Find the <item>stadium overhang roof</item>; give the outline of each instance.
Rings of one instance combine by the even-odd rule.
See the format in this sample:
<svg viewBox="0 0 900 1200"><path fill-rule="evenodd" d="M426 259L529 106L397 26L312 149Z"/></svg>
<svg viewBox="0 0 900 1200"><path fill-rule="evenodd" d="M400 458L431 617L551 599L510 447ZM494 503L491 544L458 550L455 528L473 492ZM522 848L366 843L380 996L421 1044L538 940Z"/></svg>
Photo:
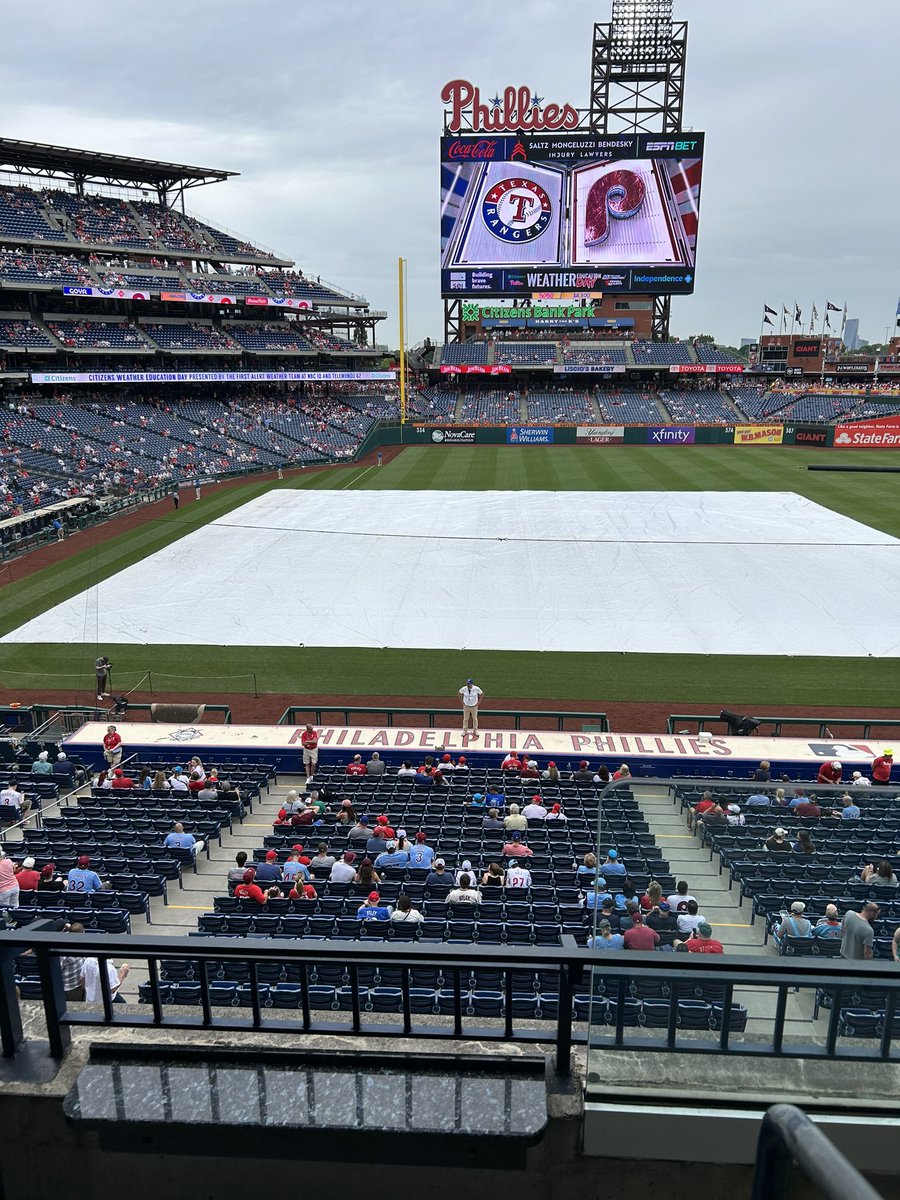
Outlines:
<svg viewBox="0 0 900 1200"><path fill-rule="evenodd" d="M132 187L148 186L160 191L200 186L234 177L239 172L164 162L4 138L0 138L0 171L32 176L50 177L111 186Z"/></svg>

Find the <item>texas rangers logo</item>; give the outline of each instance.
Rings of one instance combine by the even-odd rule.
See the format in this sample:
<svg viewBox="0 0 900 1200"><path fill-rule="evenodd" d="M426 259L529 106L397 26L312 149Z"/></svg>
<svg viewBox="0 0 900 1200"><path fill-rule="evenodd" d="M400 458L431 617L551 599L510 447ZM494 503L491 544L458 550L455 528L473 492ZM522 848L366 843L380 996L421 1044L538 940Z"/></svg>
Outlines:
<svg viewBox="0 0 900 1200"><path fill-rule="evenodd" d="M550 223L552 215L551 199L541 186L532 180L520 178L511 178L497 182L487 193L482 204L482 219L489 232L500 240L512 243L526 243L539 237Z"/></svg>

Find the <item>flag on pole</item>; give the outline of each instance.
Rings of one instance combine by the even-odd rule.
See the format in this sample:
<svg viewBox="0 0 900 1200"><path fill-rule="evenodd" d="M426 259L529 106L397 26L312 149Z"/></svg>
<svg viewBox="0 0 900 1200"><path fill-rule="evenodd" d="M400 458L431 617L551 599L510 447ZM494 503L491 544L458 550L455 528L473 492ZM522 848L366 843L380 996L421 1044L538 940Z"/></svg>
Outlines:
<svg viewBox="0 0 900 1200"><path fill-rule="evenodd" d="M831 302L826 300L826 311L833 311L837 312L841 311L839 307Z"/></svg>
<svg viewBox="0 0 900 1200"><path fill-rule="evenodd" d="M815 322L818 318L818 313L815 304L813 304L812 309L812 321Z"/></svg>
<svg viewBox="0 0 900 1200"><path fill-rule="evenodd" d="M830 330L831 328L829 316L827 310L826 310L824 322L824 328Z"/></svg>
<svg viewBox="0 0 900 1200"><path fill-rule="evenodd" d="M795 301L795 305L794 324L802 324L802 312L799 306Z"/></svg>
<svg viewBox="0 0 900 1200"><path fill-rule="evenodd" d="M771 312L773 310L767 310L767 311L763 318L763 324L772 326L773 322L769 319L768 312Z"/></svg>
<svg viewBox="0 0 900 1200"><path fill-rule="evenodd" d="M764 303L764 314L777 315L777 311Z"/></svg>

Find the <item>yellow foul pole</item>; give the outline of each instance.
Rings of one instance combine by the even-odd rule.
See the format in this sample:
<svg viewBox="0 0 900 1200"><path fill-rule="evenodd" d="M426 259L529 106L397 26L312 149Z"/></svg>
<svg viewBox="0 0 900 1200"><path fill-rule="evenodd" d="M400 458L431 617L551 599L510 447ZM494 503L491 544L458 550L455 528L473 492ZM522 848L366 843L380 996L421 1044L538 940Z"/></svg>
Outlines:
<svg viewBox="0 0 900 1200"><path fill-rule="evenodd" d="M400 416L401 430L406 421L407 405L406 389L407 385L406 374L405 323L405 261L402 257L398 259L398 283L399 301L398 305L399 325L399 356L400 378Z"/></svg>

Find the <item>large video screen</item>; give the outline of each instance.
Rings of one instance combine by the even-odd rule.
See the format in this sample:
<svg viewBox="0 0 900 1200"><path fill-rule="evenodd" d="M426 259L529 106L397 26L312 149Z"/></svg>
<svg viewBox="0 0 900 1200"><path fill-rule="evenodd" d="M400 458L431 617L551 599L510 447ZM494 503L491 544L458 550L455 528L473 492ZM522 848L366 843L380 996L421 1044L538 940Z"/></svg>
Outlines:
<svg viewBox="0 0 900 1200"><path fill-rule="evenodd" d="M643 134L611 136L578 133L550 135L445 136L441 144L441 282L443 295L520 295L540 290L686 294L693 291L704 138L703 133Z"/></svg>

